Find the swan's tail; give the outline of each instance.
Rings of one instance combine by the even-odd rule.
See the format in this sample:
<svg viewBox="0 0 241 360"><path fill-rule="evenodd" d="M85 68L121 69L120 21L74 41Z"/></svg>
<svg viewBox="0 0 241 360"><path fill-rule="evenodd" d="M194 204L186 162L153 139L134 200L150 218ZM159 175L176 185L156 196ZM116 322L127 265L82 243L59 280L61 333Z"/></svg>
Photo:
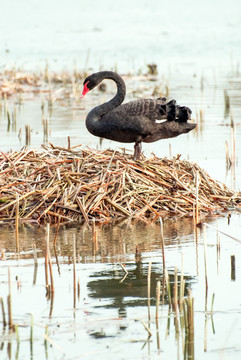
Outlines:
<svg viewBox="0 0 241 360"><path fill-rule="evenodd" d="M192 113L191 109L185 106L177 106L176 109L176 121L182 122L186 122L191 119L191 115Z"/></svg>
<svg viewBox="0 0 241 360"><path fill-rule="evenodd" d="M166 113L168 122L169 121L174 121L176 118L176 108L177 110L176 100L172 100L168 102L166 108Z"/></svg>
<svg viewBox="0 0 241 360"><path fill-rule="evenodd" d="M191 113L192 113L191 109L185 106L181 106L176 104L176 100L172 100L168 102L166 102L166 98L158 98L158 107L160 114L162 118L166 118L169 121L171 121L186 122L191 119Z"/></svg>

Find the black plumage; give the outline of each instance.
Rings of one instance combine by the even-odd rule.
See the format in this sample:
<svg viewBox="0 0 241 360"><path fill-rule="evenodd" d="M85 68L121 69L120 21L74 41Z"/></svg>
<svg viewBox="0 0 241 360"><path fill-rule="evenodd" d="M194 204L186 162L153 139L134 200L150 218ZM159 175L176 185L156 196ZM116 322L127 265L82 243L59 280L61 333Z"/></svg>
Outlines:
<svg viewBox="0 0 241 360"><path fill-rule="evenodd" d="M86 126L90 133L96 136L120 142L127 143L135 142L134 159L140 159L141 143L144 142L148 143L163 139L175 137L181 134L187 133L196 127L196 124L187 123L191 116L191 111L188 107L177 105L175 99L167 102L165 98L149 99L141 99L122 104L124 100L126 92L125 84L123 80L117 73L109 71L101 71L93 74L87 77L84 82L84 88L82 93L82 97L105 79L111 79L117 84L117 94L109 101L96 107L89 112L86 119ZM167 120L159 123L158 120Z"/></svg>

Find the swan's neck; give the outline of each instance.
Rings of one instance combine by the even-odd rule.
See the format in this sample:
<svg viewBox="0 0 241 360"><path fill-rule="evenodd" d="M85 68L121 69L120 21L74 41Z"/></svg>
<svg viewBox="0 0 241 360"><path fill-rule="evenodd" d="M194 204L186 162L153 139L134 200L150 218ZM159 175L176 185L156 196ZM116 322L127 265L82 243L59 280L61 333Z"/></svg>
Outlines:
<svg viewBox="0 0 241 360"><path fill-rule="evenodd" d="M92 109L88 115L88 119L90 117L89 116L94 118L95 120L99 119L104 115L111 111L115 108L119 106L124 100L126 92L126 89L125 84L122 78L117 74L113 72L109 71L103 71L98 74L100 80L99 83L100 83L105 79L110 79L114 81L116 83L117 87L117 92L116 94L111 100Z"/></svg>

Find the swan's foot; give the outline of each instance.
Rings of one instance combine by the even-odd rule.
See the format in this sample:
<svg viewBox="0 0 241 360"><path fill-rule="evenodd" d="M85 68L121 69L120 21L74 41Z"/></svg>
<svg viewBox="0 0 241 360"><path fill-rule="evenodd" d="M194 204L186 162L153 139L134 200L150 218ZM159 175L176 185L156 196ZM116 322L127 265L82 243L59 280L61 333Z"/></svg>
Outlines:
<svg viewBox="0 0 241 360"><path fill-rule="evenodd" d="M141 142L137 141L136 142L134 146L134 160L140 160L141 150Z"/></svg>

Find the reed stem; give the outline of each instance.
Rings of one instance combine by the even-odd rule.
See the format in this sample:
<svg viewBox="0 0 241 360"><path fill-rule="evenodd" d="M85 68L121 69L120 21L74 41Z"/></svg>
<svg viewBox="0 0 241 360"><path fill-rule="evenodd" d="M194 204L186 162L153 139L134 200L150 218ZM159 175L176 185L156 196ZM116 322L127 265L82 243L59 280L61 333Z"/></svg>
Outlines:
<svg viewBox="0 0 241 360"><path fill-rule="evenodd" d="M34 272L33 281L33 285L37 284L36 283L37 275L38 263L37 258L36 245L34 244L31 246L33 247L33 251L34 265Z"/></svg>
<svg viewBox="0 0 241 360"><path fill-rule="evenodd" d="M156 292L156 321L158 321L159 313L160 296L160 294L161 283L158 279L157 283Z"/></svg>
<svg viewBox="0 0 241 360"><path fill-rule="evenodd" d="M0 297L0 300L2 312L2 318L3 328L5 329L7 324L6 322L5 311L4 306L3 299L4 298Z"/></svg>
<svg viewBox="0 0 241 360"><path fill-rule="evenodd" d="M151 268L152 264L150 260L148 268L147 286L147 296L148 312L148 323L150 324L151 315L150 312L150 303L151 287Z"/></svg>
<svg viewBox="0 0 241 360"><path fill-rule="evenodd" d="M76 238L74 233L73 236L73 290L74 306L74 310L76 307Z"/></svg>
<svg viewBox="0 0 241 360"><path fill-rule="evenodd" d="M33 314L31 314L31 318L30 331L30 349L31 359L33 359Z"/></svg>
<svg viewBox="0 0 241 360"><path fill-rule="evenodd" d="M196 202L195 211L196 209L195 215L195 219L197 225L199 222L199 171L196 171Z"/></svg>
<svg viewBox="0 0 241 360"><path fill-rule="evenodd" d="M160 296L161 283L158 279L157 283L156 292L156 323L157 339L157 348L160 349L160 344L159 327L159 312Z"/></svg>
<svg viewBox="0 0 241 360"><path fill-rule="evenodd" d="M163 230L163 221L161 217L159 217L161 228L161 240L162 252L163 268L163 275L165 272L166 267L165 262L165 244Z"/></svg>
<svg viewBox="0 0 241 360"><path fill-rule="evenodd" d="M235 281L236 279L236 272L235 259L235 255L231 255L231 280Z"/></svg>
<svg viewBox="0 0 241 360"><path fill-rule="evenodd" d="M15 224L15 232L16 244L16 249L18 254L19 252L19 196L17 193L16 198L16 207Z"/></svg>
<svg viewBox="0 0 241 360"><path fill-rule="evenodd" d="M9 331L11 332L13 330L13 326L12 311L12 301L11 284L11 271L9 266L8 268L8 280L9 290L9 294L7 298L8 306L8 323Z"/></svg>
<svg viewBox="0 0 241 360"><path fill-rule="evenodd" d="M49 288L48 271L48 266L49 258L48 260L49 254L49 250L48 252L49 244L49 228L47 225L47 233L46 240L45 257L45 276L46 290L46 294L48 298L49 296Z"/></svg>
<svg viewBox="0 0 241 360"><path fill-rule="evenodd" d="M49 243L50 227L49 223L47 223L47 244L48 258L48 262L50 277L51 286L50 291L51 289L51 294L53 294L55 290L54 287L54 281L53 277L52 264L50 250Z"/></svg>
<svg viewBox="0 0 241 360"><path fill-rule="evenodd" d="M203 231L204 247L204 259L205 275L205 312L207 312L207 305L208 289L208 283L207 266L207 252L206 235L206 225L203 226Z"/></svg>

